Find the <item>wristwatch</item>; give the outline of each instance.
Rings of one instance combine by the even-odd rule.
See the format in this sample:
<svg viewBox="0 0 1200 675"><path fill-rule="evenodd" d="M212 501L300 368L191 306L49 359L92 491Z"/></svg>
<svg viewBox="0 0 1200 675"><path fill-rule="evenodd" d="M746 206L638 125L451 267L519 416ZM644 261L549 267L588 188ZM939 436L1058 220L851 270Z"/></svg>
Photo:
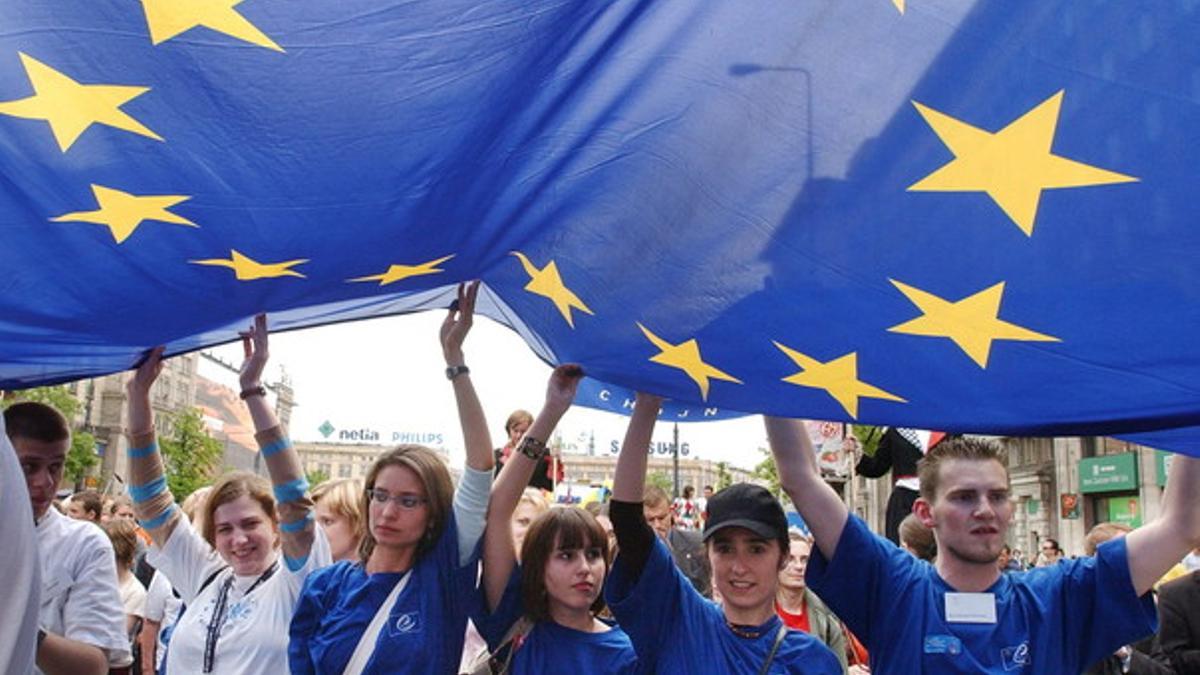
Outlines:
<svg viewBox="0 0 1200 675"><path fill-rule="evenodd" d="M458 376L464 374L468 374L470 371L466 365L456 365L454 366L450 366L446 368L445 373L448 380L453 380Z"/></svg>
<svg viewBox="0 0 1200 675"><path fill-rule="evenodd" d="M535 461L539 460L545 455L547 450L545 442L528 435L525 435L516 449L516 450L530 459Z"/></svg>
<svg viewBox="0 0 1200 675"><path fill-rule="evenodd" d="M253 396L266 396L266 389L261 385L249 388L248 388L240 392L239 396L243 401Z"/></svg>

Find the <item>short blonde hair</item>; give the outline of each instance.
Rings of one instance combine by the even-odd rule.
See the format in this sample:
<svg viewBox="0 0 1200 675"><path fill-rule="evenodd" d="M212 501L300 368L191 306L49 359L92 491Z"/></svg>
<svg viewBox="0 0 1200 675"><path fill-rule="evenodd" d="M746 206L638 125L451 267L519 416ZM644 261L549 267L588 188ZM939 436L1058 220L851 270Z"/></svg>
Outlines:
<svg viewBox="0 0 1200 675"><path fill-rule="evenodd" d="M112 544L115 558L118 568L132 568L137 549L137 540L136 527L132 521L122 518L115 518L103 526Z"/></svg>
<svg viewBox="0 0 1200 675"><path fill-rule="evenodd" d="M361 507L364 490L362 482L358 479L347 478L323 481L311 490L311 497L315 503L324 503L329 510L341 516L347 520L351 531L357 535L362 527L364 515Z"/></svg>
<svg viewBox="0 0 1200 675"><path fill-rule="evenodd" d="M1098 524L1091 529L1086 536L1084 542L1085 554L1089 556L1095 555L1097 547L1102 543L1127 534L1132 531L1132 528L1124 524L1111 522L1106 522Z"/></svg>
<svg viewBox="0 0 1200 675"><path fill-rule="evenodd" d="M198 531L202 530L204 507L212 487L207 485L199 488L186 497L180 507L181 510L191 523L194 529Z"/></svg>
<svg viewBox="0 0 1200 675"><path fill-rule="evenodd" d="M518 508L523 503L531 506L535 510L537 515L545 514L549 509L551 505L540 489L536 488L526 488L521 495L517 503Z"/></svg>

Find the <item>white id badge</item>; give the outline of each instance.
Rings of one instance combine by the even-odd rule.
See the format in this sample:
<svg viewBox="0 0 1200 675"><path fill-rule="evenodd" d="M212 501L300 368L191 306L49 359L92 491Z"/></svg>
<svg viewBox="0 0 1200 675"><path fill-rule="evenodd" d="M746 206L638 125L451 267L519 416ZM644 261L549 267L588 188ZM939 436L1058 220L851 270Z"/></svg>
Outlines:
<svg viewBox="0 0 1200 675"><path fill-rule="evenodd" d="M994 594L990 593L965 593L951 592L945 594L945 609L946 621L954 623L969 623L992 624L997 623L996 604Z"/></svg>

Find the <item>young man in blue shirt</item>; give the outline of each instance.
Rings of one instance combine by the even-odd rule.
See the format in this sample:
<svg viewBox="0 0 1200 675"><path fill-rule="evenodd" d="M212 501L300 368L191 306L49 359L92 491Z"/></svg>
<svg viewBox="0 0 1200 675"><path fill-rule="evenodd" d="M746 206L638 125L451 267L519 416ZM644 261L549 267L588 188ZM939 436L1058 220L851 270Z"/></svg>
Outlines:
<svg viewBox="0 0 1200 675"><path fill-rule="evenodd" d="M1007 469L997 445L969 438L946 441L929 452L919 465L920 495L912 510L935 533L937 556L935 565L916 560L869 530L861 520L852 516L835 492L820 479L811 445L800 421L772 418L765 420L781 483L812 530L816 546L808 571L808 583L868 646L873 673L1077 673L1120 647L1156 630L1155 604L1148 593L1155 581L1200 540L1200 460L1181 456L1173 466L1159 518L1125 537L1102 544L1095 555L1017 575L1002 575L996 565L1013 513Z"/></svg>

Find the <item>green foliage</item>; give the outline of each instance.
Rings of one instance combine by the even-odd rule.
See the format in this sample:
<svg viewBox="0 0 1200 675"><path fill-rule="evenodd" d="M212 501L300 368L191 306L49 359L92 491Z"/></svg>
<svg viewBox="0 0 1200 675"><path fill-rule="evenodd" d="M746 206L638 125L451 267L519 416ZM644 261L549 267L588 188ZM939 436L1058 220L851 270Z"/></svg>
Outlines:
<svg viewBox="0 0 1200 675"><path fill-rule="evenodd" d="M755 477L765 482L769 490L778 498L782 498L782 490L777 468L774 458L768 449L760 447L758 450L760 454L764 455L764 459L756 466L753 473Z"/></svg>
<svg viewBox="0 0 1200 675"><path fill-rule="evenodd" d="M64 476L74 487L79 487L92 468L99 464L100 460L95 451L96 440L91 433L80 431L72 431L72 442L64 464ZM69 425L74 426L74 420L80 409L81 404L66 387L60 386L39 387L13 392L13 396L3 401L4 407L20 402L32 401L48 405L58 410L68 421Z"/></svg>
<svg viewBox="0 0 1200 675"><path fill-rule="evenodd" d="M65 461L63 473L64 477L75 486L79 486L83 480L89 473L92 468L99 464L100 460L95 451L96 441L91 433L83 431L77 431L72 434L72 442Z"/></svg>
<svg viewBox="0 0 1200 675"><path fill-rule="evenodd" d="M176 500L180 502L197 489L210 483L223 457L223 448L220 442L207 435L199 409L191 408L179 413L174 420L174 432L171 437L159 439L159 444L164 460L168 485Z"/></svg>
<svg viewBox="0 0 1200 675"><path fill-rule="evenodd" d="M728 470L728 464L723 461L717 463L717 474L716 481L717 483L714 487L714 491L719 491L733 484L732 476Z"/></svg>
<svg viewBox="0 0 1200 675"><path fill-rule="evenodd" d="M674 483L671 476L664 472L657 471L647 473L646 480L646 486L656 486L664 490L667 495L673 495Z"/></svg>
<svg viewBox="0 0 1200 675"><path fill-rule="evenodd" d="M31 401L43 403L55 408L65 416L69 422L73 422L80 409L81 404L68 390L64 385L55 386L39 387L12 392L12 397L4 401L4 407L18 402Z"/></svg>
<svg viewBox="0 0 1200 675"><path fill-rule="evenodd" d="M855 424L850 426L853 434L858 440L863 454L873 457L878 449L878 445L883 435L883 427Z"/></svg>
<svg viewBox="0 0 1200 675"><path fill-rule="evenodd" d="M320 484L330 479L330 475L326 472L320 469L316 469L306 473L306 478L311 488L314 488Z"/></svg>

